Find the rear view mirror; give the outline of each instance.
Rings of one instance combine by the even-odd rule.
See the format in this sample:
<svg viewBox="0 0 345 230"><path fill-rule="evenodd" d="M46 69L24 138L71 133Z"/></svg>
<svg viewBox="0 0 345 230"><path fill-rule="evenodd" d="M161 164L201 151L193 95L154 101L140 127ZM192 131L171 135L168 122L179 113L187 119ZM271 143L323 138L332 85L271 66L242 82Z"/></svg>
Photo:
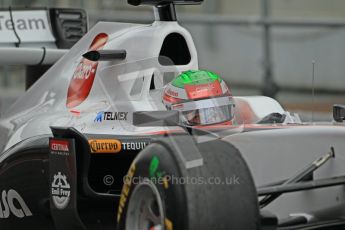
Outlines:
<svg viewBox="0 0 345 230"><path fill-rule="evenodd" d="M336 122L343 122L345 119L345 105L335 104L333 107L333 117Z"/></svg>
<svg viewBox="0 0 345 230"><path fill-rule="evenodd" d="M128 0L128 3L131 5L137 6L140 5L155 5L164 4L168 4L172 3L178 5L193 5L200 4L204 1L202 0L163 0Z"/></svg>
<svg viewBox="0 0 345 230"><path fill-rule="evenodd" d="M152 111L134 112L133 115L133 125L135 126L142 127L146 127L167 126L179 126L179 113L180 112L171 110L172 111Z"/></svg>

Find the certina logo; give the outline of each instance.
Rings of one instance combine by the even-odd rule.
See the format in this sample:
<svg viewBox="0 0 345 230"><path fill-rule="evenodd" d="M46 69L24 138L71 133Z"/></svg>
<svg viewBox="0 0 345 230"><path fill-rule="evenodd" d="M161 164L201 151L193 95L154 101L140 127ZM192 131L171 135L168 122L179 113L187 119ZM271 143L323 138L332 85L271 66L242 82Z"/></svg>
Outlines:
<svg viewBox="0 0 345 230"><path fill-rule="evenodd" d="M118 140L103 139L100 139L96 140L89 140L90 147L91 151L91 153L117 153L121 151L121 142Z"/></svg>
<svg viewBox="0 0 345 230"><path fill-rule="evenodd" d="M51 150L56 151L62 151L69 152L68 142L66 141L64 141L52 140L51 145Z"/></svg>
<svg viewBox="0 0 345 230"><path fill-rule="evenodd" d="M21 196L20 197L19 193L12 189L7 192L8 191L2 191L2 200L0 203L0 219L5 219L9 218L11 214L12 214L18 218L22 218L31 216L33 215Z"/></svg>
<svg viewBox="0 0 345 230"><path fill-rule="evenodd" d="M57 155L61 155L68 156L69 154L69 142L67 141L62 140L58 140L52 139L50 142L50 146L51 154Z"/></svg>
<svg viewBox="0 0 345 230"><path fill-rule="evenodd" d="M57 144L52 144L52 145L51 149L55 151L69 151L68 146L69 145Z"/></svg>
<svg viewBox="0 0 345 230"><path fill-rule="evenodd" d="M70 200L71 191L70 190L70 185L67 180L67 177L60 172L57 173L59 174L55 174L54 177L51 187L51 190L52 200L56 208L61 210L67 207L68 204Z"/></svg>
<svg viewBox="0 0 345 230"><path fill-rule="evenodd" d="M5 16L0 15L0 31L7 30L13 30L15 26L16 31L27 30L45 30L47 27L44 20L40 18L23 18L15 19L13 20L14 24L14 27L11 20L12 19L5 19Z"/></svg>
<svg viewBox="0 0 345 230"><path fill-rule="evenodd" d="M98 66L98 62L91 61L83 58L78 65L73 75L68 89L66 105L69 109L77 106L84 102L88 96L91 90L96 74ZM89 48L89 51L101 50L106 44L108 40L108 35L104 33L99 33L94 39Z"/></svg>
<svg viewBox="0 0 345 230"><path fill-rule="evenodd" d="M94 122L112 121L123 121L127 120L128 112L107 112L101 111L103 112L99 112L94 120Z"/></svg>

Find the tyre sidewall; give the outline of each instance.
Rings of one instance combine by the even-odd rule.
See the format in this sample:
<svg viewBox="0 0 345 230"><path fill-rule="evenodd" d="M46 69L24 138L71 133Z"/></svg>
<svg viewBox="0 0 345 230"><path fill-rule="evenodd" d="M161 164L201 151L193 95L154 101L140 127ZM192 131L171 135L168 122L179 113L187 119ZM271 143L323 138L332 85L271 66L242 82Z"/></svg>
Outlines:
<svg viewBox="0 0 345 230"><path fill-rule="evenodd" d="M117 216L118 230L126 230L126 222L128 207L133 191L146 179L151 180L159 192L163 204L165 228L166 230L179 229L186 229L188 222L188 218L186 215L187 211L187 207L185 195L184 186L177 184L172 184L170 178L181 178L181 174L176 160L170 152L162 145L154 143L144 149L132 164L130 169L124 181L124 186L121 194L119 207Z"/></svg>

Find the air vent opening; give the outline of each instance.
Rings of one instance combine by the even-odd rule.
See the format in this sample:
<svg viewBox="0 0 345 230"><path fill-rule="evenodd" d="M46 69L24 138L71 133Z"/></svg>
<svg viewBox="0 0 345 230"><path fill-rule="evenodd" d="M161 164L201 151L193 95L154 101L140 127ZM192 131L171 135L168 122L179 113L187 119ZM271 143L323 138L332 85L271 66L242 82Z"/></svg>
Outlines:
<svg viewBox="0 0 345 230"><path fill-rule="evenodd" d="M187 43L185 39L181 34L177 33L170 33L165 39L163 43L162 48L160 52L159 59L160 64L164 66L179 65L187 65L189 64L191 60L191 56Z"/></svg>
<svg viewBox="0 0 345 230"><path fill-rule="evenodd" d="M56 39L56 44L59 49L69 49L75 44L87 33L88 29L88 25L87 16L86 12L82 9L69 9L52 8L50 11L50 16L52 28L54 35Z"/></svg>

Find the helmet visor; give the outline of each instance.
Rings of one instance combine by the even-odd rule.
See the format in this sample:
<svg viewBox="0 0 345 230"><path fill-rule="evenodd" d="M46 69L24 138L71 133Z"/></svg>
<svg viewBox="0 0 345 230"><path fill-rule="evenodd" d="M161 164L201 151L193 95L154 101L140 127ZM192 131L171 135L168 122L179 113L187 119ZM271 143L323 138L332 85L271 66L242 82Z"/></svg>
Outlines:
<svg viewBox="0 0 345 230"><path fill-rule="evenodd" d="M215 98L204 100L195 101L178 104L173 105L172 109L181 111L181 119L184 124L192 126L199 125L209 125L221 123L232 120L234 115L234 105L232 101L231 97L222 97L220 98Z"/></svg>

